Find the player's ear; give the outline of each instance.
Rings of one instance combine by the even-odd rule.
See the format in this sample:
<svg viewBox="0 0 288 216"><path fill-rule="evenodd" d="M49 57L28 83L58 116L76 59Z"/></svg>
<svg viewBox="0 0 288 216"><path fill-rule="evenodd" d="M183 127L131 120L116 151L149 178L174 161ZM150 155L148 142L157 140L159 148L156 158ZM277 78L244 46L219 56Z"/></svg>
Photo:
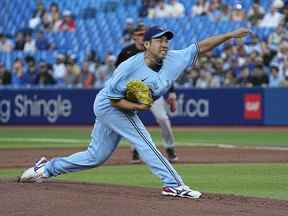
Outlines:
<svg viewBox="0 0 288 216"><path fill-rule="evenodd" d="M150 41L144 41L144 48L146 49L150 47Z"/></svg>

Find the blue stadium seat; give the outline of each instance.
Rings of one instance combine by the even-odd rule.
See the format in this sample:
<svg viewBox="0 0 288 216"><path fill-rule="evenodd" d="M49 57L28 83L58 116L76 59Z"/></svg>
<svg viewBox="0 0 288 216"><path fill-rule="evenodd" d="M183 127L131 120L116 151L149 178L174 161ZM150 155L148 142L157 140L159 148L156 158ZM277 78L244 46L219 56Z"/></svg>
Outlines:
<svg viewBox="0 0 288 216"><path fill-rule="evenodd" d="M45 0L44 3L47 8L53 2L57 2L61 11L68 9L72 11L75 16L77 24L77 28L75 32L46 33L47 38L53 42L58 50L62 52L68 52L81 53L79 57L83 58L85 52L91 48L95 49L98 55L103 57L107 49L117 54L122 47L122 32L127 18L130 17L137 21L139 20L138 13L138 9L141 4L142 0L87 0L83 1L79 0L63 0L59 1L51 0ZM193 17L186 16L175 19L164 18L154 19L144 18L145 25L160 25L168 28L175 32L175 40L171 41L171 46L177 48L182 48L194 41L203 39L212 35L222 33L243 26L247 26L247 22L226 22L216 23L211 21L208 16L203 16ZM5 7L0 7L0 31L4 30L6 34L14 35L18 30L26 27L36 6L35 1L10 0L8 5L4 0ZM234 6L240 2L246 12L251 6L254 0L222 0L230 6ZM96 13L95 18L85 19L81 19L81 12L88 7L92 7L96 9ZM261 39L266 39L273 30L269 28L252 28ZM18 55L23 55L14 51L11 55L0 53L0 60L5 62L5 64L11 61ZM196 0L180 0L184 5L187 14L190 14L191 9ZM103 12L106 3L113 2L116 6L114 11ZM50 60L53 60L53 55L48 52L41 52L38 57L44 57ZM271 5L270 1L260 0L263 7L267 9Z"/></svg>

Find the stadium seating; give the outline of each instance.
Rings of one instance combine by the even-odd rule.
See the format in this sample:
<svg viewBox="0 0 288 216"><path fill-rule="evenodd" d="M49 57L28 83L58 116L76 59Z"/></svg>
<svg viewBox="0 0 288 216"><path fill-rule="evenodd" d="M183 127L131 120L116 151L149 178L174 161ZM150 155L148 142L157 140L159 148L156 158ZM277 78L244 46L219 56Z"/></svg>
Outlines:
<svg viewBox="0 0 288 216"><path fill-rule="evenodd" d="M116 54L122 49L122 31L125 25L126 18L130 17L136 21L139 20L138 15L138 9L141 4L141 0L84 0L62 0L57 2L61 11L66 9L71 10L76 20L77 27L75 32L65 32L45 33L49 40L55 44L58 52L66 52L75 53L79 56L83 56L88 50L93 49L97 51L99 57L102 58L108 50ZM167 18L155 19L143 19L147 25L159 25L172 29L176 34L176 39L171 44L174 49L183 48L193 41L202 39L209 36L231 30L241 26L247 26L247 22L230 22L230 21L218 23L212 22L207 16L199 17L194 17L186 16L181 18L171 19ZM3 7L0 7L1 24L2 28L0 31L7 33L5 34L13 35L18 31L26 27L35 7L35 1L12 0L3 2ZM253 0L224 0L224 2L232 6L240 2L246 11L251 5ZM262 39L266 39L272 30L265 28L253 28L253 31ZM0 61L11 64L10 60L19 55L26 55L14 52L10 55L0 53ZM192 6L196 0L180 0L184 5L186 10L186 14L190 13ZM45 56L49 59L54 55L49 52L40 53L36 53L37 57ZM44 0L46 9L56 0ZM269 1L262 0L261 3L265 8L269 8ZM84 11L90 8L89 17Z"/></svg>

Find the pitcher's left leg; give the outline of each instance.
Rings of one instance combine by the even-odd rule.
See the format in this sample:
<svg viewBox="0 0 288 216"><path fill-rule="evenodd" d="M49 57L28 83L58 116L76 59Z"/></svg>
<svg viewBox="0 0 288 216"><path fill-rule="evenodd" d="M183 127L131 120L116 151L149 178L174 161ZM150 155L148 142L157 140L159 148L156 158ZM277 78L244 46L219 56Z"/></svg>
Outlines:
<svg viewBox="0 0 288 216"><path fill-rule="evenodd" d="M161 180L165 186L178 186L184 184L180 176L172 166L169 161L165 158L157 148L153 142L149 133L146 129L137 115L135 114L124 112L118 111L109 113L106 117L106 121L112 129L133 144L139 153L141 158L149 167L154 174L160 177ZM117 121L114 120L117 116Z"/></svg>

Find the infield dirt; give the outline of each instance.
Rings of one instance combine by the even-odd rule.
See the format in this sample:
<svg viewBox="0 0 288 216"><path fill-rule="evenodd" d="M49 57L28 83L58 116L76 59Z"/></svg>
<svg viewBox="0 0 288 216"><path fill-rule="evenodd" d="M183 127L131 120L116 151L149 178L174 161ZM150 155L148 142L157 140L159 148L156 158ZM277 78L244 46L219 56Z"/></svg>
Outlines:
<svg viewBox="0 0 288 216"><path fill-rule="evenodd" d="M65 215L70 216L93 216L97 215L118 216L145 216L149 215L162 216L228 216L288 216L288 202L277 200L257 198L250 198L232 195L228 195L205 193L200 200L195 200L165 197L160 196L160 189L153 189L137 187L114 186L102 184L72 183L53 181L41 184L17 183L16 179L0 179L0 216L61 216ZM274 150L244 149L228 148L228 149L208 147L201 148L197 147L181 147L177 148L179 159L179 163L218 163L237 162L241 163L248 162L288 162L288 151ZM31 162L37 160L40 156L45 155L51 157L62 155L68 155L80 149L44 149L0 150L0 168L27 167L31 166ZM130 148L118 148L114 155L106 164L128 164L130 159Z"/></svg>

